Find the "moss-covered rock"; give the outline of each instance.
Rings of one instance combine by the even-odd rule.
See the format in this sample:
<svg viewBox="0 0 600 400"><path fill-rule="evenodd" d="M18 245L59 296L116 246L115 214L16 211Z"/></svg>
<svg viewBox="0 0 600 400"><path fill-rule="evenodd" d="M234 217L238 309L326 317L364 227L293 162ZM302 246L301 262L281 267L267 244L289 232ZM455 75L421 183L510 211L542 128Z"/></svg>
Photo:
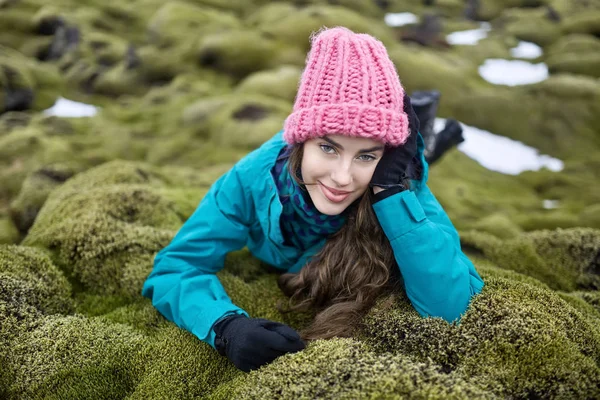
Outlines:
<svg viewBox="0 0 600 400"><path fill-rule="evenodd" d="M574 228L572 229L558 229L550 231L536 231L522 234L512 239L502 240L490 235L474 231L464 232L461 238L461 242L472 248L479 250L487 258L502 268L513 270L533 277L545 283L551 288L556 290L571 291L581 288L598 290L600 286L598 271L598 253L600 249L600 231L586 228Z"/></svg>
<svg viewBox="0 0 600 400"><path fill-rule="evenodd" d="M10 217L5 215L0 215L0 244L16 244L20 240L20 236L19 231Z"/></svg>
<svg viewBox="0 0 600 400"><path fill-rule="evenodd" d="M47 254L38 249L23 246L7 245L0 245L0 274L11 276L16 279L26 281L33 290L26 303L46 314L65 314L72 311L71 286L62 273L51 261Z"/></svg>
<svg viewBox="0 0 600 400"><path fill-rule="evenodd" d="M223 12L209 7L196 5L179 1L169 1L162 6L148 22L147 31L148 39L151 43L160 47L175 46L188 46L194 43L198 37L211 32L225 31L230 29L234 29L240 27L240 22L233 13Z"/></svg>
<svg viewBox="0 0 600 400"><path fill-rule="evenodd" d="M51 106L58 96L62 88L62 81L56 69L52 67L43 67L37 62L26 57L17 51L4 46L0 46L0 90L2 94L0 98L0 114L7 111L20 111L30 109L40 110Z"/></svg>
<svg viewBox="0 0 600 400"><path fill-rule="evenodd" d="M600 40L591 35L577 34L562 37L553 44L548 50L546 57L546 62L551 73L561 72L568 73L588 75L596 78L600 77Z"/></svg>
<svg viewBox="0 0 600 400"><path fill-rule="evenodd" d="M333 339L313 342L306 350L296 354L286 354L271 364L247 375L238 377L232 384L218 390L209 398L214 399L238 398L243 399L295 398L419 398L442 399L492 398L493 396L484 392L476 383L470 382L458 373L447 374L439 370L438 366L414 361L405 356L388 354L375 354L364 344L352 339Z"/></svg>
<svg viewBox="0 0 600 400"><path fill-rule="evenodd" d="M265 95L285 100L292 103L295 99L302 71L299 67L288 65L284 65L275 69L267 70L254 73L250 75L238 84L235 89L236 92L247 94L251 93Z"/></svg>
<svg viewBox="0 0 600 400"><path fill-rule="evenodd" d="M431 360L447 373L458 373L477 379L478 384L499 397L521 398L529 396L558 398L597 397L600 392L600 369L597 364L600 357L600 332L596 326L557 295L548 290L502 278L488 278L482 293L473 299L469 309L462 317L458 325L451 325L438 318L421 318L405 298L383 301L366 318L364 340L378 353L392 352L410 356L417 360Z"/></svg>
<svg viewBox="0 0 600 400"><path fill-rule="evenodd" d="M7 362L8 374L12 379L8 391L8 399L31 398L46 398L50 396L56 398L123 398L133 391L142 369L141 357L145 348L145 338L127 326L119 324L110 324L100 320L77 316L49 316L34 330L22 334L11 346L12 350Z"/></svg>
<svg viewBox="0 0 600 400"><path fill-rule="evenodd" d="M154 253L167 245L182 222L176 202L162 194L165 180L149 166L115 162L77 175L51 194L23 243L50 249L56 262L74 279L93 293L118 294L138 296L143 281L151 269Z"/></svg>
<svg viewBox="0 0 600 400"><path fill-rule="evenodd" d="M220 385L244 373L236 369L226 358L221 356L208 345L200 341L190 333L171 325L158 333L148 350L149 358L146 362L145 374L128 399L153 399L176 398L205 398Z"/></svg>
<svg viewBox="0 0 600 400"><path fill-rule="evenodd" d="M562 21L562 28L565 33L580 33L589 34L597 36L600 32L600 10L596 8L593 10L586 10L569 16Z"/></svg>
<svg viewBox="0 0 600 400"><path fill-rule="evenodd" d="M304 54L310 49L310 34L324 27L344 26L356 32L372 34L385 44L390 45L396 42L391 30L379 20L372 19L357 12L340 6L318 5L303 7L298 7L293 4L273 2L260 8L246 20L248 24L258 30L285 42L290 46L300 49ZM300 67L304 65L304 59L301 59Z"/></svg>
<svg viewBox="0 0 600 400"><path fill-rule="evenodd" d="M493 27L500 28L506 33L514 36L521 40L533 42L541 46L546 46L557 40L561 35L561 25L549 17L547 9L540 7L538 8L530 8L526 9L518 8L511 8L503 10L500 16L493 21ZM491 0L489 2L496 1Z"/></svg>
<svg viewBox="0 0 600 400"><path fill-rule="evenodd" d="M12 219L19 230L21 234L25 234L31 226L50 192L60 185L69 178L79 171L81 167L77 165L70 165L66 164L50 164L39 169L31 173L23 182L18 196L12 201L10 210Z"/></svg>
<svg viewBox="0 0 600 400"><path fill-rule="evenodd" d="M287 44L254 30L232 30L225 32L221 32L203 36L200 40L198 55L198 63L203 67L215 69L223 73L227 73L239 79L245 77L251 73L277 65L282 56L286 62L298 61L298 63L303 61L305 55L298 50L293 57ZM291 56L293 60L285 59Z"/></svg>

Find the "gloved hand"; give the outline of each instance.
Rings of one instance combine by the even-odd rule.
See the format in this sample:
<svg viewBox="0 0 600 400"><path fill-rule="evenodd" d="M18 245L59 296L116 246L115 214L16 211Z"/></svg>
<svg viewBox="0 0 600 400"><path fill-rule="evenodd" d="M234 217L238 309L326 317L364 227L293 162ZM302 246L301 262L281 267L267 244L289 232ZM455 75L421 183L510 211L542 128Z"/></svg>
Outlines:
<svg viewBox="0 0 600 400"><path fill-rule="evenodd" d="M408 117L410 134L406 142L402 145L395 147L386 147L384 154L376 167L370 183L371 186L377 186L386 189L397 188L401 187L401 182L404 178L407 167L417 152L417 134L419 130L419 121L411 105L410 97L404 94L404 111Z"/></svg>
<svg viewBox="0 0 600 400"><path fill-rule="evenodd" d="M216 334L215 346L221 355L225 356L240 370L248 372L272 361L283 354L297 352L304 349L305 345L300 336L295 330L284 324L265 319L249 318L244 315L235 314L227 317L215 324L214 329Z"/></svg>

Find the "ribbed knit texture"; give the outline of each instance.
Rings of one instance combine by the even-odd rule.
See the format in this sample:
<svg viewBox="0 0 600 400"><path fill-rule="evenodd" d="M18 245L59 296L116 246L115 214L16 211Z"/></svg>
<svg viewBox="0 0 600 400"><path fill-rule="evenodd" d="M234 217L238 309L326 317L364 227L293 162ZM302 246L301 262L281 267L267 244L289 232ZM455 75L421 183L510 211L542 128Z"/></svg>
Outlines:
<svg viewBox="0 0 600 400"><path fill-rule="evenodd" d="M399 146L405 142L409 134L408 119L403 110L403 100L404 92L394 65L390 59L384 46L380 41L367 34L357 34L342 26L324 30L313 36L311 47L301 79L293 110L286 120L284 128L284 139L290 144L301 143L309 139L330 134L338 134L375 139L392 146Z"/></svg>

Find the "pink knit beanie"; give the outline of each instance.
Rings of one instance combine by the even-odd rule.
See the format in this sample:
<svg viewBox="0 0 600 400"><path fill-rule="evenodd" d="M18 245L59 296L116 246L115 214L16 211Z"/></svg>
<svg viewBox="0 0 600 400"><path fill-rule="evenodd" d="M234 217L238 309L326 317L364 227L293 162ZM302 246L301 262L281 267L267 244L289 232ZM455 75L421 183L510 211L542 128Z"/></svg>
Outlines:
<svg viewBox="0 0 600 400"><path fill-rule="evenodd" d="M306 66L301 78L292 113L286 119L284 127L284 139L288 144L301 143L309 139L330 134L338 134L375 139L392 146L398 146L406 142L409 132L407 115L403 110L403 102L404 92L394 65L390 59L384 46L380 41L367 34L357 34L344 27L323 30L313 36L311 48L306 61Z"/></svg>

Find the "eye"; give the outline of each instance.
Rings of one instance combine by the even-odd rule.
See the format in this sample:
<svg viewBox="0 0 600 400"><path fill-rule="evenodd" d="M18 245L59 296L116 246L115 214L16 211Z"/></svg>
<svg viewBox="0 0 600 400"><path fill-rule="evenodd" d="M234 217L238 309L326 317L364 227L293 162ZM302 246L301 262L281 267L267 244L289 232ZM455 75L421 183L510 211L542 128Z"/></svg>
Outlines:
<svg viewBox="0 0 600 400"><path fill-rule="evenodd" d="M321 144L319 145L322 151L327 154L333 154L335 153L335 149L332 146L324 144Z"/></svg>
<svg viewBox="0 0 600 400"><path fill-rule="evenodd" d="M371 155L360 155L359 158L362 161L370 162L376 160L376 157L375 157Z"/></svg>

